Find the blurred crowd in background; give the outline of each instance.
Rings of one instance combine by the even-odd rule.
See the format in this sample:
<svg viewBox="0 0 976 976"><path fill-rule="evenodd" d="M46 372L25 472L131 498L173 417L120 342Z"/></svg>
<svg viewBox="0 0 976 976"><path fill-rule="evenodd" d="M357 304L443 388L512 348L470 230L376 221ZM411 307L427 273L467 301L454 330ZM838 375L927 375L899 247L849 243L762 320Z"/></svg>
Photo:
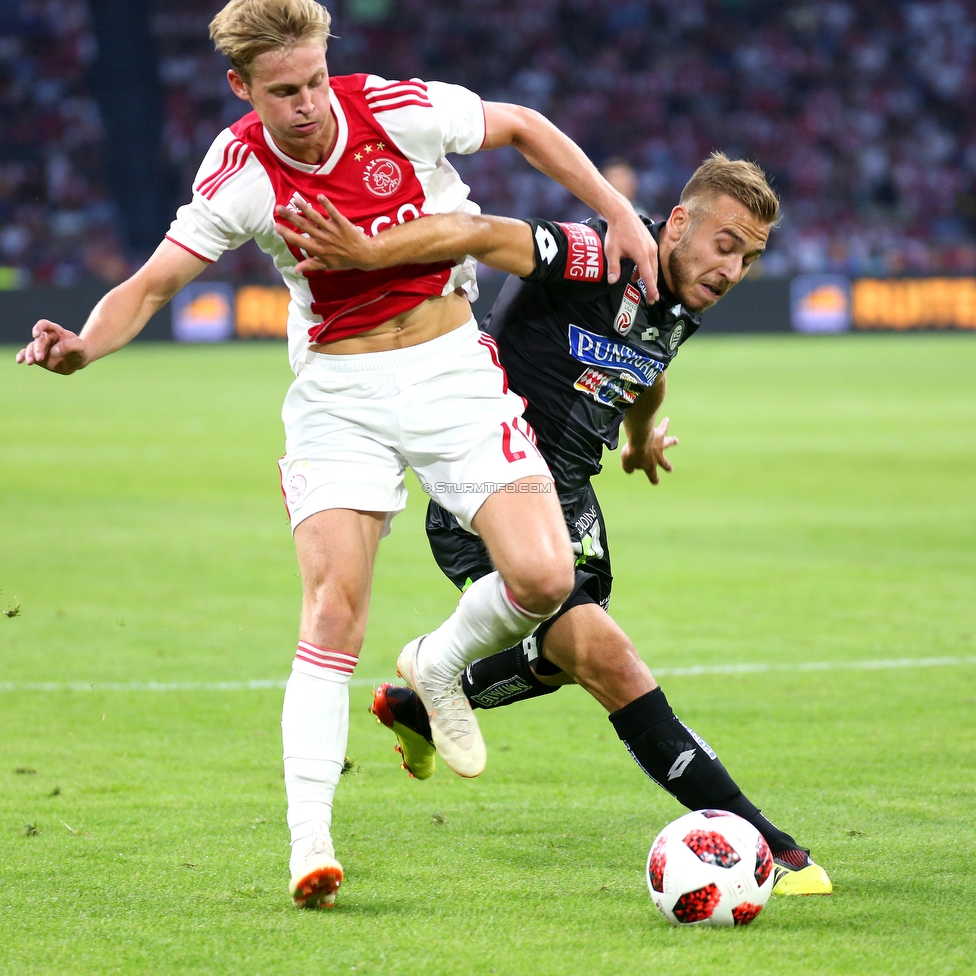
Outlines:
<svg viewBox="0 0 976 976"><path fill-rule="evenodd" d="M666 215L694 167L713 149L757 160L771 175L783 199L784 219L757 271L773 276L822 271L866 275L976 271L976 5L975 0L815 0L340 0L329 5L334 18L329 58L332 73L369 71L391 78L418 77L461 83L489 99L524 103L546 114L600 165L612 162L623 181L632 169L635 201L654 217ZM97 48L84 0L0 0L0 267L0 284L72 284L88 277L117 282L140 256L127 242L107 168L103 118L89 77ZM152 34L164 116L162 142L170 212L188 197L196 167L217 132L248 110L227 89L225 61L213 52L206 29L221 0L150 0ZM507 149L455 160L484 212L578 220L590 214L562 190L527 166L515 152ZM257 281L274 276L265 258L250 245L219 263L219 275Z"/></svg>

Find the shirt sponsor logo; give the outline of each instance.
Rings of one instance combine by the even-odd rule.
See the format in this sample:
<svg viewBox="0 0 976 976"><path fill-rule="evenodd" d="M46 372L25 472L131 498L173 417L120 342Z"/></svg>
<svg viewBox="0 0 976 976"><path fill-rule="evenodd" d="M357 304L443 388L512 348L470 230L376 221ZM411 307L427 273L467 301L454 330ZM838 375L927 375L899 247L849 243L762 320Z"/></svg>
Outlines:
<svg viewBox="0 0 976 976"><path fill-rule="evenodd" d="M598 233L588 225L576 223L558 223L568 237L568 251L564 277L568 280L581 281L600 281L603 276L603 245Z"/></svg>
<svg viewBox="0 0 976 976"><path fill-rule="evenodd" d="M620 307L614 321L614 330L624 337L629 333L636 319L641 297L640 291L631 284L626 284Z"/></svg>
<svg viewBox="0 0 976 976"><path fill-rule="evenodd" d="M636 401L638 393L628 381L595 369L587 369L577 380L574 384L575 389L587 393L599 402L608 405L621 404L629 407Z"/></svg>
<svg viewBox="0 0 976 976"><path fill-rule="evenodd" d="M623 343L616 342L570 324L568 332L570 355L579 361L594 366L619 370L623 378L643 386L651 386L657 378L666 368L664 364Z"/></svg>
<svg viewBox="0 0 976 976"><path fill-rule="evenodd" d="M383 198L390 197L398 190L402 183L402 172L398 163L390 157L382 156L370 160L363 173L363 180L366 187L373 195Z"/></svg>

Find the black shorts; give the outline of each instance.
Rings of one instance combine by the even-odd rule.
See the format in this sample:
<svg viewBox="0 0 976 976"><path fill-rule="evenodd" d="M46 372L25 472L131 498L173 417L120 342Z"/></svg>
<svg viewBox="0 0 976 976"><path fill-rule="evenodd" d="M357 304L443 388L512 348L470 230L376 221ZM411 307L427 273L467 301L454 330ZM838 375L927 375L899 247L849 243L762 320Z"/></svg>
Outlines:
<svg viewBox="0 0 976 976"><path fill-rule="evenodd" d="M565 609L580 602L590 602L580 598L583 593L607 611L609 605L612 583L611 566L606 531L601 508L591 484L587 483L582 489L559 496L576 559L575 587L564 605ZM479 537L461 528L451 514L431 500L427 510L426 531L434 558L442 572L461 590L474 581L495 570L487 550Z"/></svg>

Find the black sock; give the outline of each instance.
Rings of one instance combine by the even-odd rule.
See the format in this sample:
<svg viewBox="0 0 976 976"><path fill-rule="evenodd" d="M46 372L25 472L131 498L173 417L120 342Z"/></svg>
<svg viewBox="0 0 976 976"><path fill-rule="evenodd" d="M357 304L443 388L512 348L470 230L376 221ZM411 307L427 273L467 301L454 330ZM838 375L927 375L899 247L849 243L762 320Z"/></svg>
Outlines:
<svg viewBox="0 0 976 976"><path fill-rule="evenodd" d="M609 719L631 755L646 774L691 810L714 808L736 813L751 823L766 839L773 853L800 847L793 838L773 825L744 795L706 742L682 723L674 714L662 689L657 688L609 715Z"/></svg>
<svg viewBox="0 0 976 976"><path fill-rule="evenodd" d="M521 643L491 656L475 661L462 672L462 688L473 707L488 709L502 706L552 693L560 687L544 684L533 674Z"/></svg>

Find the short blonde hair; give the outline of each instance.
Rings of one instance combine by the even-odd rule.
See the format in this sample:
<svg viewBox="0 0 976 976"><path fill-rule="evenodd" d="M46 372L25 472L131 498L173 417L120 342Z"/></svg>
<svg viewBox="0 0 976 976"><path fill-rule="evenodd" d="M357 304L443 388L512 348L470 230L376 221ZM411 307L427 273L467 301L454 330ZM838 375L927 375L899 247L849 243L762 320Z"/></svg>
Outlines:
<svg viewBox="0 0 976 976"><path fill-rule="evenodd" d="M745 160L732 160L723 153L716 151L696 170L682 191L679 203L691 211L702 198L720 195L728 195L742 204L762 223L774 225L778 222L780 215L779 199L769 183L766 174L756 163Z"/></svg>
<svg viewBox="0 0 976 976"><path fill-rule="evenodd" d="M210 23L210 36L217 50L227 56L233 68L246 82L250 82L250 69L256 57L272 49L320 39L325 47L330 34L331 16L325 8L314 0L230 0Z"/></svg>

